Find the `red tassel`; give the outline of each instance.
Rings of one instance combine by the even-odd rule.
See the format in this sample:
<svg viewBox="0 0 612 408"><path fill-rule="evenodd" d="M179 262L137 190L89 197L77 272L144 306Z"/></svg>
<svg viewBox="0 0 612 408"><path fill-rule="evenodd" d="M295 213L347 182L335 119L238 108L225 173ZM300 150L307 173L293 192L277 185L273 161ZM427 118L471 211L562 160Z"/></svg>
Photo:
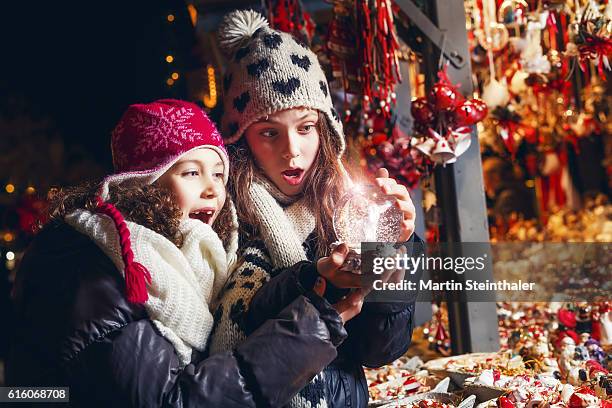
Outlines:
<svg viewBox="0 0 612 408"><path fill-rule="evenodd" d="M133 262L125 268L126 293L128 301L134 303L145 303L148 299L148 293L146 288L145 279L150 285L151 281L151 277L149 271L141 264L137 262Z"/></svg>
<svg viewBox="0 0 612 408"><path fill-rule="evenodd" d="M122 259L125 265L124 274L126 285L126 296L128 300L133 303L145 303L148 299L148 294L145 281L151 284L151 277L149 271L142 265L134 261L134 257L131 248L130 232L124 219L119 210L113 205L103 201L99 196L97 199L97 212L107 215L111 218L118 232L121 250Z"/></svg>

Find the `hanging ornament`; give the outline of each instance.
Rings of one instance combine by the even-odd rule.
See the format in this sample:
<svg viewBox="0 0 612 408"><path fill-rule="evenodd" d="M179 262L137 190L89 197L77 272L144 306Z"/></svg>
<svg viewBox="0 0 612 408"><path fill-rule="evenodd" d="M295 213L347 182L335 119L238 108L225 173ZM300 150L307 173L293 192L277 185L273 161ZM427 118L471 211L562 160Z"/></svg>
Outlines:
<svg viewBox="0 0 612 408"><path fill-rule="evenodd" d="M268 19L271 23L271 27L291 34L305 43L310 44L314 34L316 26L309 13L305 11L301 0L267 0Z"/></svg>
<svg viewBox="0 0 612 408"><path fill-rule="evenodd" d="M475 124L481 121L486 117L488 110L486 104L482 101L476 99L474 100L466 100L456 109L454 113L455 119L455 123L460 126L470 126Z"/></svg>
<svg viewBox="0 0 612 408"><path fill-rule="evenodd" d="M508 43L509 39L509 35L508 30L504 24L494 22L489 25L488 30L477 30L475 33L479 44L486 50L490 50L494 52L497 52L503 49Z"/></svg>
<svg viewBox="0 0 612 408"><path fill-rule="evenodd" d="M375 173L379 168L385 167L389 172L390 176L396 179L400 183L411 189L415 188L422 176L429 173L431 164L428 160L413 149L410 142L411 138L399 130L399 127L394 125L392 135L389 139L387 135L381 132L374 132L373 135L365 145L364 143L363 153L368 169L371 173Z"/></svg>
<svg viewBox="0 0 612 408"><path fill-rule="evenodd" d="M470 135L471 131L469 127L462 127L455 129L449 128L447 133L444 137L432 129L428 129L430 137L424 139L415 144L415 148L428 157L435 163L444 165L456 162L457 158L467 150L471 143Z"/></svg>
<svg viewBox="0 0 612 408"><path fill-rule="evenodd" d="M529 10L529 6L525 0L504 0L500 5L498 14L499 18L499 22L503 23L507 25L524 25L527 20L527 14Z"/></svg>
<svg viewBox="0 0 612 408"><path fill-rule="evenodd" d="M514 157L516 153L515 141L515 137L518 138L518 132L521 127L521 117L513 110L511 105L502 107L498 105L491 113L491 117L497 126L498 134L502 140L504 145L509 153Z"/></svg>
<svg viewBox="0 0 612 408"><path fill-rule="evenodd" d="M482 100L485 102L489 109L493 109L507 105L510 100L510 95L508 91L507 83L505 78L501 81L497 80L493 77L483 88Z"/></svg>
<svg viewBox="0 0 612 408"><path fill-rule="evenodd" d="M589 0L586 9L582 12L576 13L580 18L575 22L571 24L569 33L570 41L567 45L564 55L573 58L577 58L582 71L586 71L588 62L593 61L597 68L598 73L601 78L605 80L605 76L604 69L611 70L609 59L612 55L612 20L606 15L601 13L594 1Z"/></svg>
<svg viewBox="0 0 612 408"><path fill-rule="evenodd" d="M455 88L451 85L441 81L433 85L429 95L429 101L433 107L438 110L446 110L451 111L455 109L460 102L460 95Z"/></svg>
<svg viewBox="0 0 612 408"><path fill-rule="evenodd" d="M427 125L431 124L434 120L435 116L433 108L425 98L418 98L411 102L411 113L415 121Z"/></svg>
<svg viewBox="0 0 612 408"><path fill-rule="evenodd" d="M328 37L326 43L332 69L332 76L340 81L342 88L348 93L358 93L360 88L359 80L360 68L358 57L357 37L352 2L345 0L336 0L332 3L333 7L333 16L328 28Z"/></svg>
<svg viewBox="0 0 612 408"><path fill-rule="evenodd" d="M519 70L514 73L511 80L509 89L513 94L517 95L527 91L528 87L525 80L529 77L528 73L522 70Z"/></svg>
<svg viewBox="0 0 612 408"><path fill-rule="evenodd" d="M410 107L415 123L414 129L416 134L412 142L412 146L434 163L444 165L455 162L459 156L465 152L470 146L471 132L470 126L475 124L484 119L488 112L486 104L482 101L477 99L467 99L459 93L458 86L452 83L447 73L447 65L438 72L438 80L433 86L427 101L423 98L417 98Z"/></svg>
<svg viewBox="0 0 612 408"><path fill-rule="evenodd" d="M540 13L540 21L530 21L527 26L526 37L526 48L521 52L520 61L521 65L524 71L528 73L535 73L544 74L549 73L551 67L547 57L543 52L543 49L541 43L541 33L546 27L549 11Z"/></svg>
<svg viewBox="0 0 612 408"><path fill-rule="evenodd" d="M399 48L399 42L395 27L391 0L358 0L355 5L355 18L358 30L358 46L360 57L360 71L361 93L364 99L364 106L368 108L373 101L378 100L380 109L386 116L390 115L391 106L395 103L396 96L394 92L395 86L401 79L398 56Z"/></svg>

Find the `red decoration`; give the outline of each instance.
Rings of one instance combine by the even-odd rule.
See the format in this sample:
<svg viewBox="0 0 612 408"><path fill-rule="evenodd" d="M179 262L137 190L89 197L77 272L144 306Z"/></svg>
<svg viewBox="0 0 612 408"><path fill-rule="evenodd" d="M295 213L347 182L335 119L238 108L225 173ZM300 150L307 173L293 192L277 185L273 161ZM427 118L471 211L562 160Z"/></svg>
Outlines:
<svg viewBox="0 0 612 408"><path fill-rule="evenodd" d="M483 101L475 99L466 100L458 91L458 85L452 84L445 68L438 72L438 81L432 88L427 100L423 98L418 98L412 102L411 111L415 122L414 129L417 136L421 138L415 146L421 153L427 156L434 162L443 164L452 163L464 152L469 148L471 130L467 127L475 124L484 119L487 113L487 108Z"/></svg>
<svg viewBox="0 0 612 408"><path fill-rule="evenodd" d="M479 122L485 118L487 113L486 104L484 109L478 104L473 100L465 100L455 111L455 121L457 125L462 126L470 126L475 124ZM479 102L481 101L475 100Z"/></svg>
<svg viewBox="0 0 612 408"><path fill-rule="evenodd" d="M414 100L411 105L411 113L415 121L424 124L431 124L435 119L435 115L433 110L431 106L426 99L421 97Z"/></svg>
<svg viewBox="0 0 612 408"><path fill-rule="evenodd" d="M576 327L576 317L575 313L567 309L560 309L558 312L558 319L561 324L566 327L572 329Z"/></svg>
<svg viewBox="0 0 612 408"><path fill-rule="evenodd" d="M497 404L498 408L515 408L515 405L508 397L502 396L497 400Z"/></svg>
<svg viewBox="0 0 612 408"><path fill-rule="evenodd" d="M431 91L429 95L429 102L438 110L454 110L459 104L460 99L459 95L452 85L447 84L438 82L433 86Z"/></svg>
<svg viewBox="0 0 612 408"><path fill-rule="evenodd" d="M316 26L309 13L305 11L300 0L268 0L268 20L273 28L290 33L296 37L310 43L314 34Z"/></svg>

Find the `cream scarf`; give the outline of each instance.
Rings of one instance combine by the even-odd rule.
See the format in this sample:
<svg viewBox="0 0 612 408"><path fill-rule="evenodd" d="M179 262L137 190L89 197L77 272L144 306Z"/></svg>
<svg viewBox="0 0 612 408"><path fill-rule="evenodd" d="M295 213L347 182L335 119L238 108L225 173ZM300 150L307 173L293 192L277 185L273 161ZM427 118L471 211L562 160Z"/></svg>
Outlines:
<svg viewBox="0 0 612 408"><path fill-rule="evenodd" d="M144 305L151 319L164 337L172 343L179 357L182 367L190 362L193 348L201 352L205 349L213 324L213 319L209 306L213 298L217 296L228 278L228 263L226 252L220 239L210 226L199 221L189 219L181 222L180 229L184 237L184 243L180 249L170 241L161 235L136 223L126 221L131 237L132 249L135 261L145 266L151 274L152 282L147 287L149 297ZM117 232L112 220L104 215L95 214L85 210L78 210L65 217L66 222L80 232L91 238L113 262L119 271L124 270Z"/></svg>
<svg viewBox="0 0 612 408"><path fill-rule="evenodd" d="M285 268L307 259L302 244L315 227L316 223L313 212L306 204L306 199L287 196L265 177L256 175L250 187L249 195L259 222L259 226L262 238L269 252L274 268ZM282 205L287 205L283 209Z"/></svg>

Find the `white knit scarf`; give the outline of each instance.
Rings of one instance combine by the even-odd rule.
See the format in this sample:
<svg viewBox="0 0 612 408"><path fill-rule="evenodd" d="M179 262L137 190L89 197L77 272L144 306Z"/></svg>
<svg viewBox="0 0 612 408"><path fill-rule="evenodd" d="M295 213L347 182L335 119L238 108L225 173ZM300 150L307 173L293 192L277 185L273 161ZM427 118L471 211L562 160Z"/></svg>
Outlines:
<svg viewBox="0 0 612 408"><path fill-rule="evenodd" d="M316 223L313 212L306 204L306 198L293 197L285 195L272 183L262 176L255 176L249 190L249 197L253 204L257 217L262 238L270 254L274 268L284 268L289 267L300 261L308 259L302 244L315 227ZM287 205L284 209L281 205Z"/></svg>
<svg viewBox="0 0 612 408"><path fill-rule="evenodd" d="M148 299L144 305L151 319L164 337L172 343L179 357L181 367L190 363L193 348L202 352L206 347L213 323L213 318L209 309L210 300L217 295L225 283L228 276L228 263L222 242L210 226L197 220L188 219L181 223L180 228L184 238L181 249L161 235L136 223L125 221L130 232L131 246L135 260L147 268L151 275L151 284L147 285ZM117 230L109 217L84 210L77 210L64 218L66 222L80 232L91 238L113 262L122 274L124 269Z"/></svg>

